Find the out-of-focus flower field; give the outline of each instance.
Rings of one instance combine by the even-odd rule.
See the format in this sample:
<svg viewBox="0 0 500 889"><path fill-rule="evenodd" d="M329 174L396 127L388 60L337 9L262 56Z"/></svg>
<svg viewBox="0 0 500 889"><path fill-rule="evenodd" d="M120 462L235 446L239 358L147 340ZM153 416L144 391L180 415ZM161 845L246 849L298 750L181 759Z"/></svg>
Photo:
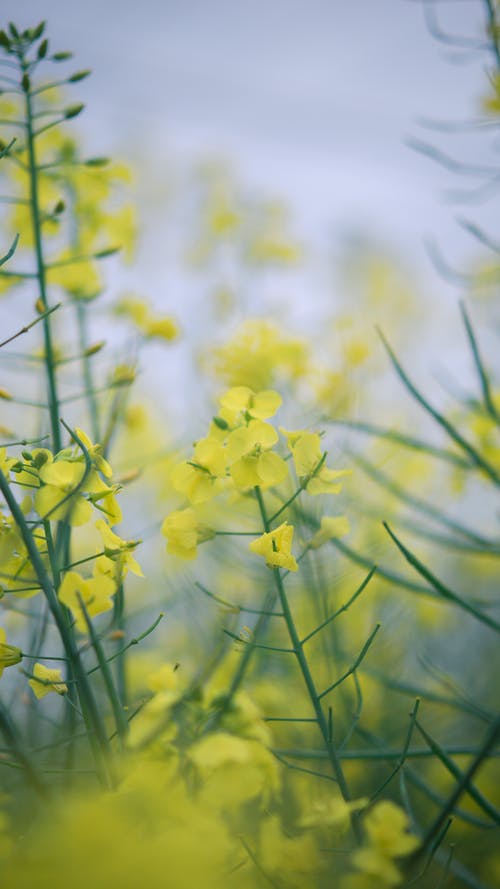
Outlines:
<svg viewBox="0 0 500 889"><path fill-rule="evenodd" d="M442 358L450 346L447 329L436 332L439 314L401 263L359 245L347 249L340 272L343 290L333 305L298 327L283 300L273 303L266 281L300 273L305 251L284 202L242 198L240 187L224 164L202 164L189 184L190 236L185 252L186 267L208 285L192 341L173 304L164 310L132 289L114 296L105 285L111 269L132 262L139 226L131 194L133 171L120 162L87 153L78 134L78 86L91 72L73 68L70 53L53 47L44 22L26 31L11 23L0 31L0 198L2 205L0 292L11 313L1 335L0 539L0 884L25 889L104 887L279 889L389 889L395 887L492 889L500 885L499 701L498 517L500 396L495 371L499 266L497 236L468 223L478 254L474 267L456 271L434 256L444 275L456 279L462 342L457 378L440 387L426 377L423 343L438 341ZM500 103L500 26L494 1L487 3L483 44L488 73L477 121L497 138ZM476 172L494 193L498 170Z"/></svg>

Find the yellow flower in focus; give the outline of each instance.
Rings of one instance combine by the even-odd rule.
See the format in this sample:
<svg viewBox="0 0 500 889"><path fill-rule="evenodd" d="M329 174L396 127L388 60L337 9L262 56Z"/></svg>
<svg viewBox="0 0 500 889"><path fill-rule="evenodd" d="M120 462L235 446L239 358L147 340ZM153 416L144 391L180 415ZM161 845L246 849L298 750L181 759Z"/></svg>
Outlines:
<svg viewBox="0 0 500 889"><path fill-rule="evenodd" d="M102 518L95 522L95 526L102 536L104 544L104 555L96 559L96 572L108 575L118 582L130 571L137 576L143 577L142 569L132 554L133 551L140 541L126 541L118 536Z"/></svg>
<svg viewBox="0 0 500 889"><path fill-rule="evenodd" d="M230 468L230 474L237 487L241 489L258 486L265 488L279 484L288 476L288 468L286 462L277 454L270 450L279 438L273 426L262 419L250 419L247 424L239 426L230 432L226 440L225 458ZM259 393L267 397L256 407L260 412L268 414L270 410L276 409L276 400L267 396L274 396L278 393ZM228 409L227 404L237 405L238 396L226 403L223 408ZM238 393L234 388L230 393Z"/></svg>
<svg viewBox="0 0 500 889"><path fill-rule="evenodd" d="M67 693L68 687L62 680L61 670L48 668L38 662L34 664L33 673L33 678L29 679L29 684L38 700L44 697L49 693L54 692L60 695Z"/></svg>
<svg viewBox="0 0 500 889"><path fill-rule="evenodd" d="M294 572L298 570L297 562L291 552L294 530L293 526L285 522L277 528L269 533L265 533L259 538L249 544L249 548L252 552L265 558L267 566L271 568L277 567L289 570Z"/></svg>
<svg viewBox="0 0 500 889"><path fill-rule="evenodd" d="M89 498L95 507L105 514L109 525L119 524L122 520L122 511L116 499L116 495L120 489L119 485L108 486L97 477Z"/></svg>
<svg viewBox="0 0 500 889"><path fill-rule="evenodd" d="M40 468L39 477L43 483L37 490L34 500L34 506L41 517L48 517L57 521L66 519L73 526L83 525L90 520L92 513L91 505L82 495L81 488L87 485L86 472L86 467L78 462L61 459L56 461L49 460Z"/></svg>
<svg viewBox="0 0 500 889"><path fill-rule="evenodd" d="M83 444L87 451L93 465L100 472L108 479L112 477L113 472L110 465L103 455L103 446L100 444L94 444L83 430L76 426L75 430L76 434ZM80 453L76 458L84 462L84 455Z"/></svg>
<svg viewBox="0 0 500 889"><path fill-rule="evenodd" d="M58 592L58 598L66 607L70 609L75 620L76 629L85 634L88 629L80 599L82 600L88 615L92 617L111 610L113 606L112 597L116 591L116 584L107 574L97 573L89 579L83 579L78 572L68 571L65 575Z"/></svg>
<svg viewBox="0 0 500 889"><path fill-rule="evenodd" d="M217 494L221 487L220 480L224 478L226 473L226 459L224 445L212 435L198 441L195 446L192 460L180 463L173 470L171 479L174 489L183 494L194 504L201 504Z"/></svg>
<svg viewBox="0 0 500 889"><path fill-rule="evenodd" d="M2 676L3 672L7 667L15 665L21 662L22 658L22 652L18 647L8 644L6 640L6 631L0 626L0 677Z"/></svg>
<svg viewBox="0 0 500 889"><path fill-rule="evenodd" d="M231 466L230 473L237 488L242 489L259 486L264 489L280 484L288 476L288 468L286 462L278 455L269 451L260 454L243 456Z"/></svg>
<svg viewBox="0 0 500 889"><path fill-rule="evenodd" d="M185 509L174 511L167 516L162 525L162 533L167 539L167 552L187 560L194 560L197 555L197 544L213 537L214 533L210 528L200 525L195 511L189 507Z"/></svg>

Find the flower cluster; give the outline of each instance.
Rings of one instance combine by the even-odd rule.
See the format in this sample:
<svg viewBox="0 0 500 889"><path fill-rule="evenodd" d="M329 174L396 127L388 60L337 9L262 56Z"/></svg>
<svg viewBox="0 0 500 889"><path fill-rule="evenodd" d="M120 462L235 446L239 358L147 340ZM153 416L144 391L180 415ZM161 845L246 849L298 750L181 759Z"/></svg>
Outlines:
<svg viewBox="0 0 500 889"><path fill-rule="evenodd" d="M245 385L229 388L219 399L219 411L212 421L207 436L198 440L194 445L192 457L177 465L172 474L172 486L190 502L190 507L172 511L163 522L162 531L167 538L167 551L186 559L195 559L197 552L197 545L213 536L215 532L199 521L195 508L209 501L219 493L230 490L243 495L256 489L262 491L278 487L290 479L290 460L276 452L281 433L292 460L301 490L306 490L308 494L337 494L341 489L341 480L350 470L334 470L326 467L326 453L322 453L320 435L306 430L290 431L278 429L269 421L281 407L282 397L274 390L254 391ZM264 557L268 566L297 571L297 563L291 552L293 527L286 522L249 545L251 551ZM343 517L332 517L330 526L322 525L322 538L316 537L311 545L316 548L324 540L347 533L348 525Z"/></svg>

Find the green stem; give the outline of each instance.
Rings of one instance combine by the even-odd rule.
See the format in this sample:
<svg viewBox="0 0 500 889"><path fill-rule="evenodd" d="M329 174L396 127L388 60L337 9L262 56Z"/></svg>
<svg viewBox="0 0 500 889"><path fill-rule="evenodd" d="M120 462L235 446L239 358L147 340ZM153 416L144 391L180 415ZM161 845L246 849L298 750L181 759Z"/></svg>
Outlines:
<svg viewBox="0 0 500 889"><path fill-rule="evenodd" d="M37 274L39 286L39 295L45 313L49 308L46 287L46 272L44 260L41 232L41 218L38 193L39 189L35 147L35 135L33 127L33 119L32 98L28 89L25 94L26 110L26 129L29 164L28 169L30 184L30 189L32 224L36 258ZM44 340L49 409L54 452L61 450L61 435L59 423L59 400L58 396L50 315L45 315L43 322ZM25 60L21 58L21 66L24 74L27 66Z"/></svg>
<svg viewBox="0 0 500 889"><path fill-rule="evenodd" d="M32 786L41 797L46 798L47 794L46 789L41 781L30 760L22 748L17 732L7 709L0 700L0 730L4 736L7 744L15 757L21 768L23 768Z"/></svg>
<svg viewBox="0 0 500 889"><path fill-rule="evenodd" d="M301 671L315 714L316 718L328 755L332 770L344 800L348 802L351 798L340 760L335 749L329 726L321 705L319 697L299 635L297 631L280 572L278 568L272 568L273 574L277 591L291 643ZM255 493L265 532L269 534L271 530L260 488L255 487ZM358 822L353 817L352 826L358 840L361 840L361 834Z"/></svg>
<svg viewBox="0 0 500 889"><path fill-rule="evenodd" d="M93 750L102 784L107 787L111 784L108 767L109 753L109 745L92 690L71 630L50 578L20 507L13 494L4 473L0 470L0 488L13 518L20 532L30 560L47 600L77 684L81 706L87 728L89 740Z"/></svg>
<svg viewBox="0 0 500 889"><path fill-rule="evenodd" d="M126 653L127 649L120 645L119 639L116 653L116 680L121 701L123 706L127 706L128 702L128 694L126 676ZM114 615L114 624L117 630L124 632L126 626L125 611L125 595L123 582L119 582L115 596Z"/></svg>
<svg viewBox="0 0 500 889"><path fill-rule="evenodd" d="M80 299L76 303L79 341L79 345L82 355L83 378L90 420L93 441L100 442L100 430L98 404L92 372L91 357L87 354L88 342L87 322L86 307Z"/></svg>
<svg viewBox="0 0 500 889"><path fill-rule="evenodd" d="M99 638L98 634L96 633L82 597L78 591L78 600L84 616L91 642L95 652L112 709L116 725L117 734L122 747L125 738L128 733L128 725L127 718L125 713L115 685L110 667Z"/></svg>

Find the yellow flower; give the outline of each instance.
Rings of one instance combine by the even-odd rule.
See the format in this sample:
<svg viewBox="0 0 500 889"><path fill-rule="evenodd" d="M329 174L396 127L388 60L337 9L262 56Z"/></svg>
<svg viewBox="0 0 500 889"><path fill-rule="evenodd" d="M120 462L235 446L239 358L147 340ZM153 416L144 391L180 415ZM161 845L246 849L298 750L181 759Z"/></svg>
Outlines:
<svg viewBox="0 0 500 889"><path fill-rule="evenodd" d="M94 444L83 430L76 426L75 432L85 447L92 462L93 466L107 478L111 478L113 473L110 465L104 457L103 454L103 446L100 444ZM84 456L79 450L79 456L75 457L77 459L84 462Z"/></svg>
<svg viewBox="0 0 500 889"><path fill-rule="evenodd" d="M311 478L306 487L306 491L312 496L322 494L336 494L340 492L342 488L342 484L338 480L353 473L349 469L339 470L334 470L322 465L320 470Z"/></svg>
<svg viewBox="0 0 500 889"><path fill-rule="evenodd" d="M192 460L182 462L175 467L172 474L172 484L175 490L184 494L194 504L199 504L205 502L218 493L221 487L220 480L225 477L226 469L226 462L225 451L222 443L211 435L198 441L195 446Z"/></svg>
<svg viewBox="0 0 500 889"><path fill-rule="evenodd" d="M291 336L266 320L260 319L252 319L245 322L236 332L232 340L215 350L215 371L228 385L252 387L256 391L268 388L277 376L295 379L304 376L308 358L308 346L305 341Z"/></svg>
<svg viewBox="0 0 500 889"><path fill-rule="evenodd" d="M61 459L54 462L50 459L40 468L39 477L42 484L38 489L35 495L34 502L35 508L41 517L49 516L52 520L66 520L73 526L83 525L90 520L92 513L91 505L82 495L81 487L87 487L87 481L85 477L85 466L78 462Z"/></svg>
<svg viewBox="0 0 500 889"><path fill-rule="evenodd" d="M162 525L162 533L167 539L167 552L188 560L195 559L197 554L197 544L214 536L214 532L210 529L199 524L196 512L190 508L174 511L167 516Z"/></svg>
<svg viewBox="0 0 500 889"><path fill-rule="evenodd" d="M119 524L122 520L122 511L116 499L116 495L120 489L119 485L108 486L96 475L96 480L89 498L95 507L105 514L109 525Z"/></svg>
<svg viewBox="0 0 500 889"><path fill-rule="evenodd" d="M252 552L265 558L268 567L280 567L294 572L298 570L297 562L291 552L294 528L286 522L277 528L269 533L265 533L259 538L249 544L249 548Z"/></svg>
<svg viewBox="0 0 500 889"><path fill-rule="evenodd" d="M40 699L49 693L54 692L60 695L67 693L68 687L62 680L61 670L48 668L40 663L35 663L33 670L33 678L29 679L29 684L37 698Z"/></svg>
<svg viewBox="0 0 500 889"><path fill-rule="evenodd" d="M83 609L80 603L80 597L83 602L88 615L92 617L111 610L113 606L112 597L116 591L116 583L110 577L105 574L97 572L93 577L84 580L78 572L68 571L65 575L58 592L58 598L72 612L76 627L81 633L86 633L88 629Z"/></svg>
<svg viewBox="0 0 500 889"><path fill-rule="evenodd" d="M230 388L219 400L222 407L227 409L236 413L240 412L245 413L250 417L257 419L264 420L274 415L279 408L282 402L281 396L276 392L272 390L266 390L256 393L248 387L244 386Z"/></svg>
<svg viewBox="0 0 500 889"><path fill-rule="evenodd" d="M375 805L365 818L364 825L367 840L364 846L357 850L352 857L352 863L356 868L364 873L377 878L381 881L383 886L392 887L398 886L401 881L401 874L393 859L407 855L414 851L419 845L418 838L408 833L409 820L405 812L395 804L390 801L381 801Z"/></svg>
<svg viewBox="0 0 500 889"><path fill-rule="evenodd" d="M69 250L64 250L53 260L61 264L55 266L48 271L47 276L50 284L58 286L72 295L75 299L92 300L100 293L103 287L103 281L95 262L87 259L81 259Z"/></svg>
<svg viewBox="0 0 500 889"><path fill-rule="evenodd" d="M351 813L358 811L366 807L369 802L368 798L362 798L348 802L338 796L328 799L328 802L318 802L310 813L300 820L300 826L305 828L314 827L334 827L341 831L346 830L349 826Z"/></svg>
<svg viewBox="0 0 500 889"><path fill-rule="evenodd" d="M346 516L323 516L321 519L320 529L314 535L309 544L309 548L317 549L330 539L334 539L342 537L349 533L350 529L349 521Z"/></svg>
<svg viewBox="0 0 500 889"><path fill-rule="evenodd" d="M0 626L0 677L2 676L3 672L7 667L15 665L21 662L22 658L22 652L18 647L8 644L6 640L6 634L4 629Z"/></svg>
<svg viewBox="0 0 500 889"><path fill-rule="evenodd" d="M143 576L142 569L132 554L132 550L137 546L140 541L126 541L118 536L102 518L95 522L95 526L102 536L104 544L104 555L96 559L96 572L108 575L119 582L130 571L137 576Z"/></svg>
<svg viewBox="0 0 500 889"><path fill-rule="evenodd" d="M321 450L321 440L319 434L304 430L290 431L280 429L287 439L288 446L291 452L297 474L300 478L311 477L306 486L307 493L314 496L322 493L331 494L339 493L342 487L338 480L347 475L351 474L351 470L332 470L323 463L321 466L321 460L324 455Z"/></svg>
<svg viewBox="0 0 500 889"><path fill-rule="evenodd" d="M5 446L0 449L0 469L8 479L11 466L18 462L17 458L11 458L7 457L7 452Z"/></svg>
<svg viewBox="0 0 500 889"><path fill-rule="evenodd" d="M169 341L175 339L178 335L178 328L174 320L167 316L159 317L155 317L152 313L146 301L134 296L125 296L118 303L115 309L116 314L129 318L133 321L136 326L143 335L148 338L157 338Z"/></svg>
<svg viewBox="0 0 500 889"><path fill-rule="evenodd" d="M161 317L159 318L149 318L144 327L144 333L147 338L157 338L169 341L177 338L179 332L176 323L169 317Z"/></svg>
<svg viewBox="0 0 500 889"><path fill-rule="evenodd" d="M226 459L230 468L230 475L238 488L245 488L259 486L266 488L280 483L288 476L288 468L286 462L277 454L273 453L271 449L278 439L276 431L272 425L260 419L251 419L247 425L237 427L227 436L226 453ZM269 410L269 406L261 410Z"/></svg>
<svg viewBox="0 0 500 889"><path fill-rule="evenodd" d="M352 855L352 864L370 878L376 878L376 886L391 889L400 885L402 877L401 872L392 859L381 853L378 849L367 846L359 849Z"/></svg>
<svg viewBox="0 0 500 889"><path fill-rule="evenodd" d="M367 815L364 822L364 826L370 846L378 848L383 854L392 857L405 856L415 850L419 843L418 838L408 833L409 820L404 810L390 801L380 801Z"/></svg>

